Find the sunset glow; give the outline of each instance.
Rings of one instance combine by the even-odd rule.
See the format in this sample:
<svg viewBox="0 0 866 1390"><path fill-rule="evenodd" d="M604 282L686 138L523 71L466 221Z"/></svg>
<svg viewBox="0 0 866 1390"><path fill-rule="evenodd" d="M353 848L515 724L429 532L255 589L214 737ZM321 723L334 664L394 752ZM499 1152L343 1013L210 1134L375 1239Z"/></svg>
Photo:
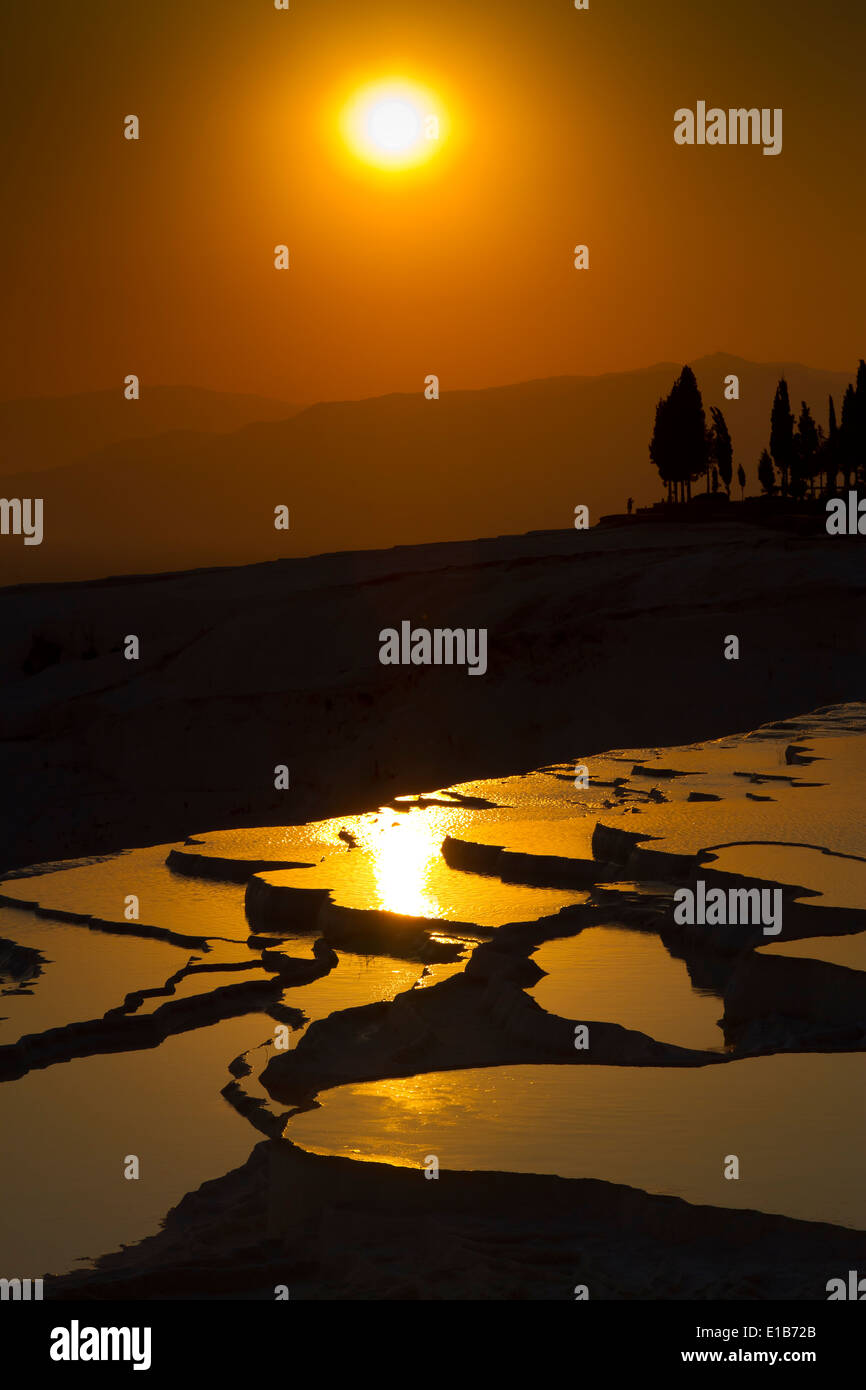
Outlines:
<svg viewBox="0 0 866 1390"><path fill-rule="evenodd" d="M425 163L436 153L444 134L443 114L434 95L416 84L402 79L391 79L365 87L352 98L342 114L343 135L353 152L366 163L385 169L405 169Z"/></svg>

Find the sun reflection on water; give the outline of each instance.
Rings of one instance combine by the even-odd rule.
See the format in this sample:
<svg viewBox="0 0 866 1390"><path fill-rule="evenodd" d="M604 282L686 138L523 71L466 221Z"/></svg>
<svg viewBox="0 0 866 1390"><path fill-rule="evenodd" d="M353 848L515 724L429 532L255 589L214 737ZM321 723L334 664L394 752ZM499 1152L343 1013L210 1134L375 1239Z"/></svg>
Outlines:
<svg viewBox="0 0 866 1390"><path fill-rule="evenodd" d="M397 822L387 825L365 826L359 838L370 856L374 883L375 907L409 916L435 917L441 915L442 909L430 883L431 875L440 858L441 845L444 832L432 824L426 816L408 813Z"/></svg>

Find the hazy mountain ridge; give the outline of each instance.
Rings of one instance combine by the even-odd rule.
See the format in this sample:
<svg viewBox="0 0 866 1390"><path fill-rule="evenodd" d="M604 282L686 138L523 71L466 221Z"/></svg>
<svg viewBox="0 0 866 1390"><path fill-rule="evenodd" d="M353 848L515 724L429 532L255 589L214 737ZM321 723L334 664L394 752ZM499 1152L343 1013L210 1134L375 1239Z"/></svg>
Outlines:
<svg viewBox="0 0 866 1390"><path fill-rule="evenodd" d="M289 418L303 407L264 396L221 392L197 387L144 385L138 401L126 401L121 388L59 396L39 396L0 401L0 472L4 476L63 467L94 452L128 440L151 437L177 431L195 431L207 434L235 431L247 423L263 419Z"/></svg>
<svg viewBox="0 0 866 1390"><path fill-rule="evenodd" d="M571 527L576 504L588 505L592 523L605 513L624 510L629 495L641 506L662 497L663 488L647 457L656 401L669 390L681 364L665 363L648 368L596 377L561 377L470 391L449 391L444 380L439 401L427 401L422 392L318 404L218 434L219 423L256 398L213 396L212 432L188 429L104 443L69 466L8 472L0 481L3 496L43 496L45 513L43 545L24 547L21 537L0 537L0 574L4 583L73 579L224 564L241 564L304 555ZM754 364L724 353L693 362L706 406L722 405L734 442L734 468L744 463L748 492L756 492L756 459L768 441L770 404L779 374L787 373L794 411L807 399L819 423L826 423L828 393L832 390L839 404L850 374L776 363ZM733 373L740 378L740 401L724 400L724 378ZM290 530L274 530L274 507L290 508ZM272 410L293 411L293 407L266 401ZM143 400L119 406L133 413ZM419 476L425 485L417 503Z"/></svg>

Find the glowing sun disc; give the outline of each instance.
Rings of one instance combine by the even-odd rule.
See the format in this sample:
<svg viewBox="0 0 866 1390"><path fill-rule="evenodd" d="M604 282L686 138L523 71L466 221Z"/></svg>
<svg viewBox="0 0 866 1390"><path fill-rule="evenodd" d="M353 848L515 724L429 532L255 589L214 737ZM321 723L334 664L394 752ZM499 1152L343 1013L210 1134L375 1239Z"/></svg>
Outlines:
<svg viewBox="0 0 866 1390"><path fill-rule="evenodd" d="M370 111L367 125L369 137L376 146L383 150L396 152L405 150L419 139L421 134L421 119L418 111L410 103L400 100L386 100L375 105Z"/></svg>
<svg viewBox="0 0 866 1390"><path fill-rule="evenodd" d="M342 112L341 124L343 135L353 152L365 162L383 169L400 169L422 164L436 152L444 132L444 116L434 95L419 85L403 79L392 79L369 85L357 92Z"/></svg>

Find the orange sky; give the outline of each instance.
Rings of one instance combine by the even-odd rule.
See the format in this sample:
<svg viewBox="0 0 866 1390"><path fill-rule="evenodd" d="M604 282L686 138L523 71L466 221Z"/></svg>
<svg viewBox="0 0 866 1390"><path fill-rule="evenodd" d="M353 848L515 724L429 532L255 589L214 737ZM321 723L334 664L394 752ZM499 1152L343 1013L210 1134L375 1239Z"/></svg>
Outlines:
<svg viewBox="0 0 866 1390"><path fill-rule="evenodd" d="M567 373L612 371L716 351L851 370L865 350L866 278L863 274L862 81L858 68L866 27L860 2L818 7L803 0L736 0L723 4L595 0L581 13L566 0L507 1L295 0L285 14L265 0L178 0L177 6L86 0L74 6L21 7L7 20L4 169L11 217L3 220L7 331L2 396L48 394L108 387L134 371L146 382L192 384L308 401L420 389L427 373L439 374L443 391ZM438 92L451 124L449 140L419 169L382 173L360 162L339 135L339 111L358 86L397 72ZM784 149L776 159L756 148L679 148L673 141L674 111L701 99L712 105L784 108ZM143 122L140 142L122 139L122 119L133 111ZM578 241L590 245L590 271L574 271L571 251ZM291 270L273 270L273 246L290 245Z"/></svg>

